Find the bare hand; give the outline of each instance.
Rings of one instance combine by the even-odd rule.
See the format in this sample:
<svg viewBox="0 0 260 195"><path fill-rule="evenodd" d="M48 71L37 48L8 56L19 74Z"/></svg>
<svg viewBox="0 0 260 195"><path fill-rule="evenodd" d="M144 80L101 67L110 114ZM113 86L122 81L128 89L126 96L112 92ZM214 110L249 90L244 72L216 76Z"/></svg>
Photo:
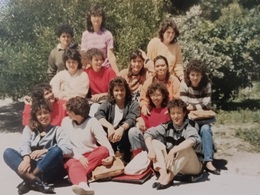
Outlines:
<svg viewBox="0 0 260 195"><path fill-rule="evenodd" d="M112 142L115 131L114 127L112 126L108 128L108 137L109 141L111 141Z"/></svg>
<svg viewBox="0 0 260 195"><path fill-rule="evenodd" d="M87 168L89 163L87 158L83 157L82 157L79 159L80 163L85 167L83 168Z"/></svg>
<svg viewBox="0 0 260 195"><path fill-rule="evenodd" d="M190 110L194 110L192 105L190 103L187 107L187 110L192 111Z"/></svg>
<svg viewBox="0 0 260 195"><path fill-rule="evenodd" d="M147 106L145 105L143 105L141 109L141 113L145 116L151 115L150 114L150 112Z"/></svg>
<svg viewBox="0 0 260 195"><path fill-rule="evenodd" d="M143 119L141 117L138 121L138 128L143 132L144 132L148 129L147 128Z"/></svg>
<svg viewBox="0 0 260 195"><path fill-rule="evenodd" d="M139 49L139 50L141 53L144 60L147 60L148 59L147 55L143 50Z"/></svg>
<svg viewBox="0 0 260 195"><path fill-rule="evenodd" d="M18 171L21 173L25 173L30 171L31 167L30 162L30 160L23 160L18 167Z"/></svg>
<svg viewBox="0 0 260 195"><path fill-rule="evenodd" d="M124 132L124 129L121 127L120 127L117 129L116 130L113 136L112 142L114 143L120 141Z"/></svg>
<svg viewBox="0 0 260 195"><path fill-rule="evenodd" d="M174 148L170 150L170 151L166 157L166 167L169 168L173 165L174 160L177 158L178 154L178 153L175 152Z"/></svg>
<svg viewBox="0 0 260 195"><path fill-rule="evenodd" d="M102 165L107 166L112 164L114 160L114 157L112 156L110 156L104 159L102 159L101 163L102 161Z"/></svg>
<svg viewBox="0 0 260 195"><path fill-rule="evenodd" d="M37 150L33 151L30 155L31 159L35 160L39 158L44 154L47 153L48 150L46 149L40 149L42 150Z"/></svg>
<svg viewBox="0 0 260 195"><path fill-rule="evenodd" d="M105 95L101 94L94 94L96 95L92 95L91 100L91 101L96 102L97 102Z"/></svg>

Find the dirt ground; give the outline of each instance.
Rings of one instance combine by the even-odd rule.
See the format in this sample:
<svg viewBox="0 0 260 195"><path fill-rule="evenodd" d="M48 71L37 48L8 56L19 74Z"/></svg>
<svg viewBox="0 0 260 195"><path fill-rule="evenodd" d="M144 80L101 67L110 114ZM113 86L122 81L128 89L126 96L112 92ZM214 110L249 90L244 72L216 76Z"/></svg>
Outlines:
<svg viewBox="0 0 260 195"><path fill-rule="evenodd" d="M260 176L260 153L254 153L254 147L248 143L234 136L236 127L232 127L217 125L213 125L214 139L216 147L215 159L214 162L216 166L222 170L225 170L231 173L246 175ZM9 99L4 100L0 100L0 134L5 134L5 138L10 133L16 133L22 132L23 127L21 123L21 118L23 107L23 102L13 102ZM3 149L2 147L6 145L0 144L0 148ZM11 140L13 136L9 136ZM8 142L13 141L8 139Z"/></svg>

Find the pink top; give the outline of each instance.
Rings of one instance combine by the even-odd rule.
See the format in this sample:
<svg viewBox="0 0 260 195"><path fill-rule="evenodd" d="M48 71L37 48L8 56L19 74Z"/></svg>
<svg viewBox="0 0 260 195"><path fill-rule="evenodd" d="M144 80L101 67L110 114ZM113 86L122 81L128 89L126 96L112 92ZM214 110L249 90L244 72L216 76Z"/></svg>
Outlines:
<svg viewBox="0 0 260 195"><path fill-rule="evenodd" d="M145 126L148 128L157 126L170 120L169 113L168 115L167 108L165 107L163 108L154 108L151 110L150 111L150 115L146 116L142 115L141 116L143 119L145 123Z"/></svg>
<svg viewBox="0 0 260 195"><path fill-rule="evenodd" d="M105 59L107 59L107 51L114 48L114 41L111 32L105 29L105 30L97 32L94 32L84 31L82 35L81 46L81 50L86 51L93 48L96 48L102 51L104 55ZM108 63L106 63L105 66L109 63L108 62L107 60L104 61Z"/></svg>
<svg viewBox="0 0 260 195"><path fill-rule="evenodd" d="M60 126L63 118L67 115L65 108L64 110L64 105L66 102L67 101L63 100L60 99L55 102L54 103L52 108L51 125L56 126ZM22 122L23 126L24 126L28 125L31 113L31 105L29 104L25 104L22 117Z"/></svg>
<svg viewBox="0 0 260 195"><path fill-rule="evenodd" d="M90 82L91 95L93 95L103 93L107 93L108 91L109 83L112 79L116 77L116 75L112 68L108 67L102 67L100 71L99 72L95 72L92 68L92 67L89 68L84 71L88 74L88 75Z"/></svg>

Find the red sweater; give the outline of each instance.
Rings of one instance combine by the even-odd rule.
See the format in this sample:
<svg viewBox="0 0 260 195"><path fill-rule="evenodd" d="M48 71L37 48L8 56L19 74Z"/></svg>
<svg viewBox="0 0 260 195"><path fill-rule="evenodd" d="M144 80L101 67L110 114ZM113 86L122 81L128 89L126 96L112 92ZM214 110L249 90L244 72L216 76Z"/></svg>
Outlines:
<svg viewBox="0 0 260 195"><path fill-rule="evenodd" d="M145 122L146 127L148 128L157 126L170 120L169 114L167 112L167 108L165 107L163 108L154 108L150 111L150 115L146 116L141 115L141 116Z"/></svg>
<svg viewBox="0 0 260 195"><path fill-rule="evenodd" d="M63 105L64 105L66 101L61 99L54 102L52 109L52 116L51 125L56 126L60 126L63 118L67 115L66 111L64 110ZM31 105L29 104L25 104L23 112L22 121L23 126L24 126L28 125L31 113Z"/></svg>
<svg viewBox="0 0 260 195"><path fill-rule="evenodd" d="M103 93L107 93L108 91L109 83L112 79L116 77L116 75L112 68L108 67L102 67L100 71L99 72L95 72L92 68L92 67L89 68L84 71L88 74L88 75L90 82L91 95L93 95Z"/></svg>

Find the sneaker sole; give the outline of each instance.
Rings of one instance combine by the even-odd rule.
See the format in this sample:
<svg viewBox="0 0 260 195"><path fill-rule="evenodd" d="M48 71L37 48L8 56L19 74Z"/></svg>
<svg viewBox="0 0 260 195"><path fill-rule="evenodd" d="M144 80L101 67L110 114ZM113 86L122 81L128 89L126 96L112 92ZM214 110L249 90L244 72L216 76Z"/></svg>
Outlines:
<svg viewBox="0 0 260 195"><path fill-rule="evenodd" d="M75 194L80 195L92 195L95 193L93 192L95 191L91 190L88 191L83 189L83 188L76 186L78 185L73 185L72 188L72 190Z"/></svg>

